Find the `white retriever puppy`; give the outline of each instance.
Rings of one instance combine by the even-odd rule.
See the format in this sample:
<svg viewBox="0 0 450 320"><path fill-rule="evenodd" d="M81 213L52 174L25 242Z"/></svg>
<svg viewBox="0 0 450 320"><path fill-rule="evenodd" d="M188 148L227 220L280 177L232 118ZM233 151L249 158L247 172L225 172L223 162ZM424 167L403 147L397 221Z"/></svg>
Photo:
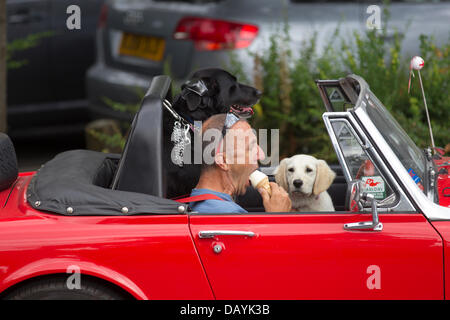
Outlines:
<svg viewBox="0 0 450 320"><path fill-rule="evenodd" d="M336 175L330 168L324 160L320 160L308 155L302 154L283 159L275 172L275 181L289 193L292 203L292 211L300 211L304 212L311 211L335 211L331 198L326 190L330 187Z"/></svg>

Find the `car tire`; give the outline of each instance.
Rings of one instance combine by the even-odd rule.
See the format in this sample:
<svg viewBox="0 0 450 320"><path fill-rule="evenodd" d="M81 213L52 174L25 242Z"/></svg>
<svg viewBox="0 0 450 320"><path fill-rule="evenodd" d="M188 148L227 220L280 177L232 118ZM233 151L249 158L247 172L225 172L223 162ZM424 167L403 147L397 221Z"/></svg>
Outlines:
<svg viewBox="0 0 450 320"><path fill-rule="evenodd" d="M18 165L15 150L11 140L10 140L9 136L3 133L0 133L0 191L5 189L9 187L16 179L18 175Z"/></svg>
<svg viewBox="0 0 450 320"><path fill-rule="evenodd" d="M61 276L41 279L28 283L17 288L6 294L3 300L124 300L130 298L115 289L98 281L91 280L82 277L80 283L80 288L69 289L67 285L68 276Z"/></svg>

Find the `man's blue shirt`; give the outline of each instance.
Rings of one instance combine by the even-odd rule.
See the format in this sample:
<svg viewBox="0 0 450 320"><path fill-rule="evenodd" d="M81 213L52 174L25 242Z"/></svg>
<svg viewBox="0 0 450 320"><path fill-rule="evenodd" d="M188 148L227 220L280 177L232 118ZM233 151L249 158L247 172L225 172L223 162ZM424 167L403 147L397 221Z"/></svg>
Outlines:
<svg viewBox="0 0 450 320"><path fill-rule="evenodd" d="M198 201L189 203L192 210L200 213L247 213L247 211L234 202L230 195L208 189L193 189L190 196L196 196L204 194L213 194L219 197L225 201L213 199L209 200Z"/></svg>

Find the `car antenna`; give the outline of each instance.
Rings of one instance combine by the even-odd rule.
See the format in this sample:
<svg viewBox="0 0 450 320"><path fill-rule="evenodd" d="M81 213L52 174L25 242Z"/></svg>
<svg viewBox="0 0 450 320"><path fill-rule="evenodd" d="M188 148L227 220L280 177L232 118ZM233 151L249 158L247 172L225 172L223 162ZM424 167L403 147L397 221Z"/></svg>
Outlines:
<svg viewBox="0 0 450 320"><path fill-rule="evenodd" d="M419 56L415 56L411 59L410 66L410 71L408 87L408 93L410 92L411 82L411 76L414 77L414 73L413 70L417 70L419 78L419 81L422 93L425 108L428 124L432 147L434 153L436 152L432 129L427 104L422 81L420 70L424 67L424 59Z"/></svg>

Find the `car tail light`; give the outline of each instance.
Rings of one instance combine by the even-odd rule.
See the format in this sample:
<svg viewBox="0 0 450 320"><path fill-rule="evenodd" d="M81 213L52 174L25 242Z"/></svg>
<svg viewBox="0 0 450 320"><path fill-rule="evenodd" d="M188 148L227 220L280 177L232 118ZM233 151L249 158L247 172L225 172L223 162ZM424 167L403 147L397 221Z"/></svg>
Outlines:
<svg viewBox="0 0 450 320"><path fill-rule="evenodd" d="M103 4L101 8L101 11L99 17L98 24L98 28L104 28L106 24L108 12L108 8L106 4Z"/></svg>
<svg viewBox="0 0 450 320"><path fill-rule="evenodd" d="M195 44L196 50L204 50L208 51L213 50L246 48L250 45L257 35L258 31L258 27L254 25L205 18L195 17L185 17L179 22L174 34L174 38L180 40L192 40Z"/></svg>

